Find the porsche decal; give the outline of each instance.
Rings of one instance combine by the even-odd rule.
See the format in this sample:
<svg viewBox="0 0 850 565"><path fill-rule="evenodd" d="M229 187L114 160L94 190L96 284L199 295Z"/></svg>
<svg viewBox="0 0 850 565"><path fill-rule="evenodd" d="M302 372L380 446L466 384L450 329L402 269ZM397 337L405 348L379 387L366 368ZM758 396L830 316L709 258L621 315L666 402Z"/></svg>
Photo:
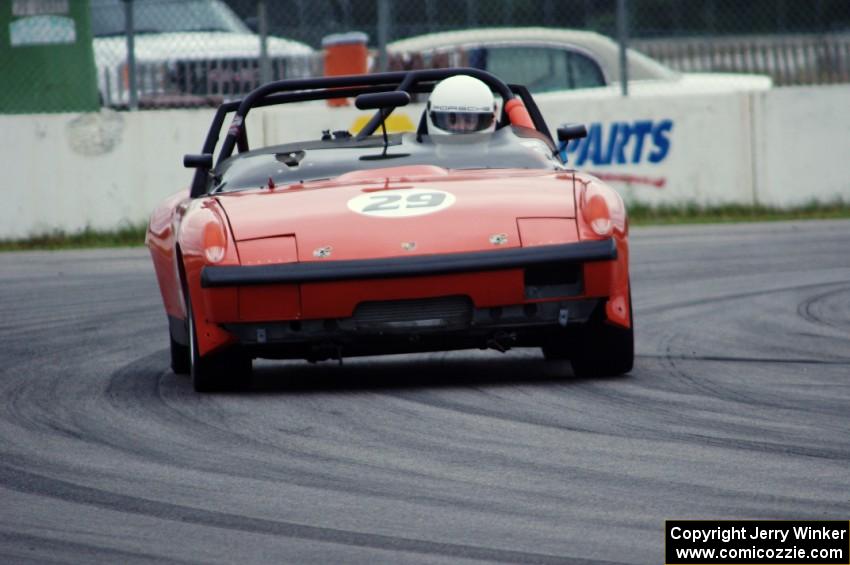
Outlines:
<svg viewBox="0 0 850 565"><path fill-rule="evenodd" d="M332 252L332 246L325 246L315 249L313 252L313 256L318 258L322 258L329 257Z"/></svg>
<svg viewBox="0 0 850 565"><path fill-rule="evenodd" d="M389 190L359 195L349 200L347 205L349 209L357 213L371 216L392 218L416 216L433 213L450 207L455 201L455 196L448 192L438 190L418 189L400 189L398 190Z"/></svg>

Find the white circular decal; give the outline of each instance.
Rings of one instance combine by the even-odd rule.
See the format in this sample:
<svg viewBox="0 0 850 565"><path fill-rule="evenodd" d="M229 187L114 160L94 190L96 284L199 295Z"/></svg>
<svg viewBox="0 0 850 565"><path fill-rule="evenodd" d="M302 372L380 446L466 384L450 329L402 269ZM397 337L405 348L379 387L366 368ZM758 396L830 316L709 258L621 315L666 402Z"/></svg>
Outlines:
<svg viewBox="0 0 850 565"><path fill-rule="evenodd" d="M420 189L399 189L397 190L384 190L362 194L353 198L348 201L348 208L353 211L365 215L391 218L417 216L436 212L450 207L455 201L455 196L448 192L438 190Z"/></svg>

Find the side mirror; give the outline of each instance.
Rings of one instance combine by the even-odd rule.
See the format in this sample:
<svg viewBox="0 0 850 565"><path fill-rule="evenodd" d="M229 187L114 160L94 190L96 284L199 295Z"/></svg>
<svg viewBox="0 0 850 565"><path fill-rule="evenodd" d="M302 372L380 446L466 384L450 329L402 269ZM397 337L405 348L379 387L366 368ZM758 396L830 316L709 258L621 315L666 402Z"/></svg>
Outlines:
<svg viewBox="0 0 850 565"><path fill-rule="evenodd" d="M391 91L387 92L371 93L358 95L355 100L355 104L358 109L363 110L383 109L404 106L410 104L410 95L405 91Z"/></svg>
<svg viewBox="0 0 850 565"><path fill-rule="evenodd" d="M587 137L588 134L586 126L582 124L564 124L557 129L557 136L559 141L566 142L575 139L579 139Z"/></svg>
<svg viewBox="0 0 850 565"><path fill-rule="evenodd" d="M213 165L213 154L185 154L183 161L184 167L189 168L212 169Z"/></svg>

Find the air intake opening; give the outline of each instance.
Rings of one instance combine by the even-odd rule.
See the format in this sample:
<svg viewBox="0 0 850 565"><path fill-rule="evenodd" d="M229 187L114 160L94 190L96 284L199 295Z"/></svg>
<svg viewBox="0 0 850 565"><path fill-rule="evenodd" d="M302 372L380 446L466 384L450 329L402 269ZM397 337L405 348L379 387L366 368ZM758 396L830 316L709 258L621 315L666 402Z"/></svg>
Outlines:
<svg viewBox="0 0 850 565"><path fill-rule="evenodd" d="M574 263L546 263L525 268L525 298L548 298L580 295L583 291L582 265Z"/></svg>
<svg viewBox="0 0 850 565"><path fill-rule="evenodd" d="M409 331L413 329L453 329L469 327L472 318L473 306L471 299L467 296L449 296L423 299L365 302L359 304L354 312L353 318L357 328L363 330L390 331L394 329Z"/></svg>

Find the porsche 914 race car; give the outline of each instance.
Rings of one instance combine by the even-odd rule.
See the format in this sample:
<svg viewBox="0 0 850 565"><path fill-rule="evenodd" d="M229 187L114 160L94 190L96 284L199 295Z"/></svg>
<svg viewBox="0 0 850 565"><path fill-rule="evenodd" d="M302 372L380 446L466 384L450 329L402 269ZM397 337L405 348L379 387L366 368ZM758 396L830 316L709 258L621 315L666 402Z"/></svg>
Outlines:
<svg viewBox="0 0 850 565"><path fill-rule="evenodd" d="M190 190L167 199L153 212L146 235L169 323L172 370L190 375L196 391L222 390L247 381L255 358L325 360L354 356L483 348L541 347L546 359L570 360L575 375L616 375L630 371L634 362L627 213L620 195L595 177L568 168L528 90L479 69L453 68L271 82L218 109L200 154L184 156L184 166L196 169ZM455 75L468 75L483 81L501 101L495 131L459 136L430 136L424 115L416 132L387 134L384 122L392 110L432 91L439 81ZM251 149L244 120L252 108L341 97L354 98L358 108L376 112L358 134L320 132L304 141ZM558 139L562 144L587 134L582 125L558 128ZM234 114L217 156L213 155L227 115Z"/></svg>

